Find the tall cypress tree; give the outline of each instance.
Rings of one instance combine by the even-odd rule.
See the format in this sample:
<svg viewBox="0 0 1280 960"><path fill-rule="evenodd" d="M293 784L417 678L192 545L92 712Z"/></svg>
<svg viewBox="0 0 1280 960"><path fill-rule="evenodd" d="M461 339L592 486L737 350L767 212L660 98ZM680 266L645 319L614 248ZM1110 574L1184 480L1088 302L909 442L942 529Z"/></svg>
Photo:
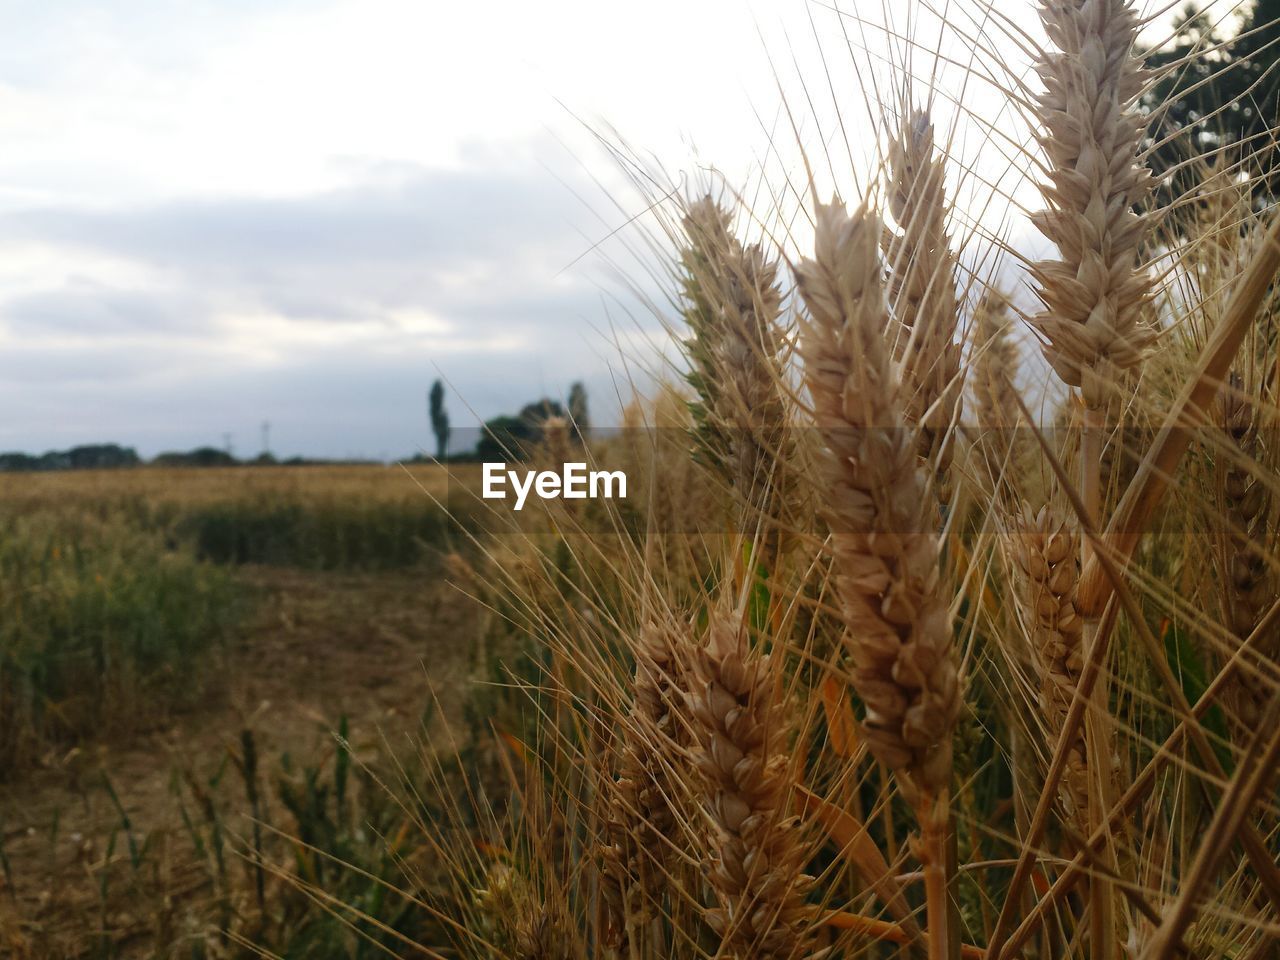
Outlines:
<svg viewBox="0 0 1280 960"><path fill-rule="evenodd" d="M580 381L575 381L570 388L567 400L568 413L571 420L573 436L580 441L584 439L590 427L587 394L584 384Z"/></svg>
<svg viewBox="0 0 1280 960"><path fill-rule="evenodd" d="M447 458L450 433L450 424L448 415L444 405L444 388L441 380L437 379L432 385L429 395L429 415L432 431L435 437L436 445L436 459L442 462Z"/></svg>

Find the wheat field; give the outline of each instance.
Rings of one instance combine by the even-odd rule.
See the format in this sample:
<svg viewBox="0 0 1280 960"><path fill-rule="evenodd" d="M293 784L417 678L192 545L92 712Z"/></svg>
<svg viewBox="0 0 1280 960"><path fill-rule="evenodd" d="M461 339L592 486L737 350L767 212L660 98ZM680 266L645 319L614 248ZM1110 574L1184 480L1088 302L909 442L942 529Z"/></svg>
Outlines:
<svg viewBox="0 0 1280 960"><path fill-rule="evenodd" d="M146 477L127 494L151 511L177 488L194 562L277 563L301 556L317 570L410 566L418 541L441 544L440 575L474 615L453 640L467 664L425 678L423 700L440 709L417 727L414 742L353 753L343 726L324 765L281 783L282 826L262 816L253 736L227 752L246 782L250 807L233 832L212 816L195 842L237 855L236 870L218 863L212 914L198 948L166 938L162 956L648 958L1267 958L1280 956L1280 485L1277 472L1279 227L1271 204L1271 144L1161 133L1160 82L1221 53L1210 43L1156 72L1141 52L1165 10L1140 11L1130 0L1043 0L1021 6L916 3L901 20L845 11L843 43L879 82L787 95L770 154L795 156L738 183L712 170L666 180L621 146L616 152L645 198L664 296L653 303L676 351L653 363L614 432L578 441L563 419L548 423L529 460L549 468L579 457L629 477L625 501L545 501L521 512L473 501L474 473L441 512L441 488L384 487L374 475L245 472L246 497L233 506L180 471ZM336 505L329 521L280 514L256 482ZM855 150L841 124L818 115L816 91L870 123ZM1185 159L1156 173L1153 157L1172 145ZM987 90L970 108L957 92L968 79ZM66 477L94 493L105 479ZM360 803L343 799L358 774Z"/></svg>

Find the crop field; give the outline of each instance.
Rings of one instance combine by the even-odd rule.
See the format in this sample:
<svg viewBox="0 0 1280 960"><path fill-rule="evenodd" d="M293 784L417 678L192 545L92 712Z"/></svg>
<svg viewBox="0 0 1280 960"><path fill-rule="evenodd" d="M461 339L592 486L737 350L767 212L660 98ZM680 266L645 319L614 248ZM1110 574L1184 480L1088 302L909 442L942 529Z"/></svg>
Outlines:
<svg viewBox="0 0 1280 960"><path fill-rule="evenodd" d="M309 838L324 854L388 869L391 855L367 829L393 806L362 764L390 754L389 741L410 752L437 710L456 713L458 681L473 667L467 631L479 622L469 599L446 585L443 570L467 549L466 535L433 500L470 476L432 467L292 467L104 471L0 476L0 953L7 957L222 956L234 951L232 936L304 950L297 955L344 955L332 923L291 881L325 879L323 861L280 836ZM332 953L305 952L309 937L331 945Z"/></svg>

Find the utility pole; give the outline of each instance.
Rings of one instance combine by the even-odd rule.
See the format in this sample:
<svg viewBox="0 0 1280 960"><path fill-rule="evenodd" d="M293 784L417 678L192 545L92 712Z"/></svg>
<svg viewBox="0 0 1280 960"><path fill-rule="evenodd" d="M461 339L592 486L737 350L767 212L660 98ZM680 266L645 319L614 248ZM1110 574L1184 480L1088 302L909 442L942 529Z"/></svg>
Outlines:
<svg viewBox="0 0 1280 960"><path fill-rule="evenodd" d="M232 449L232 434L228 432L223 433L224 450L229 457L233 456Z"/></svg>
<svg viewBox="0 0 1280 960"><path fill-rule="evenodd" d="M264 420L261 426L262 440L262 455L265 457L270 455L270 446L269 442L270 426L270 422Z"/></svg>

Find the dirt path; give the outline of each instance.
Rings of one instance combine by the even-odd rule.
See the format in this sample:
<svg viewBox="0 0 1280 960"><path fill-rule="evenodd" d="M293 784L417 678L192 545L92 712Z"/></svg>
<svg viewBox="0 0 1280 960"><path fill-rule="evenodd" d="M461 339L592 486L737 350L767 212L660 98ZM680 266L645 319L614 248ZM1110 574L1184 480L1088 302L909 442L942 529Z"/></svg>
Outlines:
<svg viewBox="0 0 1280 960"><path fill-rule="evenodd" d="M204 940L216 918L202 916L198 904L212 883L182 812L198 818L202 791L211 805L245 806L243 785L233 767L242 752L241 731L252 730L261 770L275 770L282 754L315 763L334 753L333 729L346 716L356 756L388 743L408 745L419 734L429 686L441 692L449 712L459 704L469 667L467 626L476 620L455 591L433 578L407 574L347 575L247 567L239 573L259 596L253 612L217 669L221 672L215 695L197 707L123 743L91 745L67 752L18 782L0 788L4 870L0 878L0 957L144 956L157 926L190 926L190 938ZM166 940L183 933L167 930Z"/></svg>

